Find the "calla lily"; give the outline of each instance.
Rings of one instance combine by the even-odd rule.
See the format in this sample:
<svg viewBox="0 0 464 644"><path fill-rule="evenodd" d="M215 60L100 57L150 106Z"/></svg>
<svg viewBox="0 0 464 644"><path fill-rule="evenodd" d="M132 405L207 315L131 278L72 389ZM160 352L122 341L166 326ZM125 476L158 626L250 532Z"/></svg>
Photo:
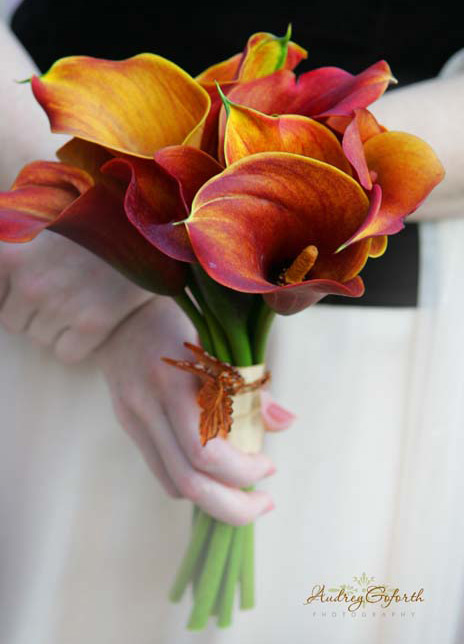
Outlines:
<svg viewBox="0 0 464 644"><path fill-rule="evenodd" d="M263 78L238 85L227 94L230 100L259 110L268 114L279 113L293 113L320 118L324 117L350 115L355 108L366 107L381 96L391 82L396 82L386 61L378 61L359 74L355 75L336 67L325 67L308 71L297 78L293 72L284 70Z"/></svg>
<svg viewBox="0 0 464 644"><path fill-rule="evenodd" d="M137 230L154 246L170 257L187 262L196 261L184 225L172 225L181 222L187 218L194 195L205 182L213 176L221 172L222 168L216 161L200 150L186 146L173 146L157 151L154 161L132 158L115 158L103 166L103 172L128 183L125 199L125 209L127 216Z"/></svg>
<svg viewBox="0 0 464 644"><path fill-rule="evenodd" d="M224 156L226 164L229 165L244 157L261 152L272 151L290 152L324 161L351 175L350 165L337 138L328 128L316 121L307 117L296 115L268 116L256 110L233 103L223 95L222 97L227 111L227 121L224 145Z"/></svg>
<svg viewBox="0 0 464 644"><path fill-rule="evenodd" d="M264 32L255 33L249 38L244 51L220 63L213 65L195 78L201 85L214 87L215 82L239 81L243 82L267 76L281 69L293 69L303 60L307 57L307 51L290 40L291 36L291 28L290 25L285 35L280 37Z"/></svg>
<svg viewBox="0 0 464 644"><path fill-rule="evenodd" d="M151 194L157 186L162 188L157 196L158 210L163 206L175 221L177 211L183 219L187 214L184 195L177 179L152 158L161 147L188 142L192 145L199 145L210 105L209 95L194 79L170 61L152 54L142 54L122 61L111 61L81 56L74 56L58 60L47 73L31 80L34 95L47 114L53 131L74 135L74 139L57 153L64 164L37 162L23 171L9 192L0 195L0 238L12 241L27 241L46 227L69 237L102 257L143 287L164 294L175 294L181 292L186 280L186 266L158 250L129 222L123 205L130 203L134 190L130 174L121 168L132 159L142 186L139 192L146 188L143 177L152 182ZM185 251L180 259L193 260L186 232L179 229L178 236L183 236ZM124 157L118 162L114 157L118 153ZM211 177L211 172L200 183Z"/></svg>
<svg viewBox="0 0 464 644"><path fill-rule="evenodd" d="M209 95L196 81L175 64L159 56L146 53L121 61L112 61L82 56L72 56L58 60L45 75L32 78L31 83L35 97L45 111L49 119L52 131L67 134L96 143L106 148L135 156L151 158L158 148L187 142L191 145L199 145L210 104Z"/></svg>
<svg viewBox="0 0 464 644"><path fill-rule="evenodd" d="M195 254L205 271L216 281L235 290L251 293L261 293L272 308L283 314L295 313L330 293L356 297L362 295L364 288L359 274L371 252L371 239L366 239L337 254L336 249L365 221L369 208L369 200L358 182L335 167L315 159L285 152L265 152L251 155L234 162L218 176L211 179L200 189L193 202L191 215L186 223Z"/></svg>
<svg viewBox="0 0 464 644"><path fill-rule="evenodd" d="M404 227L403 221L405 217L415 211L431 191L444 178L444 169L432 148L420 138L404 132L388 131L380 125L369 111L364 109L357 109L343 136L343 147L345 154L355 169L360 182L366 190L374 190L373 199L376 203L376 207L371 209L369 216L360 228L341 248L368 237L396 233Z"/></svg>
<svg viewBox="0 0 464 644"><path fill-rule="evenodd" d="M29 164L21 171L9 192L0 193L0 240L12 242L25 242L31 240L46 228L67 237L101 257L130 279L144 288L162 294L176 295L181 292L186 282L186 265L170 258L152 246L129 221L124 210L123 204L126 187L125 183L100 174L97 168L104 153L100 147L88 142L75 140L63 148L63 156L73 160L76 165L80 157L85 163L87 170L64 163L39 161Z"/></svg>
<svg viewBox="0 0 464 644"><path fill-rule="evenodd" d="M291 32L290 26L284 37L278 37L272 34L261 32L255 34L250 37L243 52L209 68L195 78L208 93L211 101L211 106L204 130L201 148L213 156L217 155L218 138L217 125L222 103L216 88L216 83L220 82L224 92L228 92L236 86L243 83L270 75L281 69L292 70L307 56L306 50L290 40Z"/></svg>
<svg viewBox="0 0 464 644"><path fill-rule="evenodd" d="M357 75L353 75L341 69L333 67L319 68L302 74L298 79L291 70L282 70L268 76L236 85L230 88L221 86L228 99L234 103L253 108L267 115L280 114L293 114L302 115L325 121L336 116L351 116L355 109L366 107L379 98L385 91L390 83L396 82L386 61L380 61ZM219 134L219 149L222 149L226 118L224 112L220 115Z"/></svg>

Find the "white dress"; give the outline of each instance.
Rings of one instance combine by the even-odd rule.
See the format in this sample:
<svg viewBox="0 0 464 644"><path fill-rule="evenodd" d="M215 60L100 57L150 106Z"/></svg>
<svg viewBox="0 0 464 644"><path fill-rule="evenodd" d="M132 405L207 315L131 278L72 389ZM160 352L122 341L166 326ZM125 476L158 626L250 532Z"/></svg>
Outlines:
<svg viewBox="0 0 464 644"><path fill-rule="evenodd" d="M464 470L462 466L464 451L464 219L420 224L421 262L419 307L394 309L318 305L295 316L278 319L272 337L273 392L280 402L297 412L298 421L287 433L266 437L266 449L277 465L278 473L259 486L271 490L277 509L256 522L257 607L249 612L236 611L233 627L221 631L213 622L200 634L185 630L191 601L188 595L178 606L168 603L167 593L187 540L191 522L191 503L167 499L131 442L114 419L104 382L92 363L72 369L56 363L47 353L0 331L1 450L0 459L0 642L7 644L218 644L265 642L271 644L459 644L464 638ZM315 585L362 587L362 573L376 582L410 593L423 588L423 602L403 603L384 611L371 604L351 615L343 605L303 604Z"/></svg>

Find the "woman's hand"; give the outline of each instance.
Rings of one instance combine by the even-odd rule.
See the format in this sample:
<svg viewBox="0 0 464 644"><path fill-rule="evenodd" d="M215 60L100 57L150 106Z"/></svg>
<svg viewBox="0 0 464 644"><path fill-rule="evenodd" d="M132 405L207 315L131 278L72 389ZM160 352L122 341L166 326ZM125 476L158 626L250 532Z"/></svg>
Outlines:
<svg viewBox="0 0 464 644"><path fill-rule="evenodd" d="M245 454L220 437L210 441L203 447L200 442L198 431L199 414L196 399L198 381L194 376L171 367L160 360L162 356L179 356L184 341L196 342L194 329L174 302L166 297L157 297L126 320L96 355L110 389L116 414L124 428L140 449L147 463L170 496L188 498L214 517L235 525L247 524L274 507L270 494L259 490L244 492L238 488L251 485L274 472L276 468L265 454ZM288 426L293 417L266 398L266 422L275 430ZM191 355L186 352L185 358L191 360Z"/></svg>
<svg viewBox="0 0 464 644"><path fill-rule="evenodd" d="M56 357L65 363L75 363L85 358L106 340L115 327L129 314L154 296L134 285L108 265L85 249L54 233L45 230L34 240L25 244L0 243L0 323L8 332L24 334L41 345L51 347Z"/></svg>

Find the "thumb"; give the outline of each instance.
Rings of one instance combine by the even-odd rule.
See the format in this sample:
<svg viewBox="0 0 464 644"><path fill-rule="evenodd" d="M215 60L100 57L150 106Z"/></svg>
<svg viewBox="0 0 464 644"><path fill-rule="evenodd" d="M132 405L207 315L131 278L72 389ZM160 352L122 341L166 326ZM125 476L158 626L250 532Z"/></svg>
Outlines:
<svg viewBox="0 0 464 644"><path fill-rule="evenodd" d="M288 428L296 420L296 415L275 402L269 392L263 390L261 393L262 417L267 431L280 431Z"/></svg>

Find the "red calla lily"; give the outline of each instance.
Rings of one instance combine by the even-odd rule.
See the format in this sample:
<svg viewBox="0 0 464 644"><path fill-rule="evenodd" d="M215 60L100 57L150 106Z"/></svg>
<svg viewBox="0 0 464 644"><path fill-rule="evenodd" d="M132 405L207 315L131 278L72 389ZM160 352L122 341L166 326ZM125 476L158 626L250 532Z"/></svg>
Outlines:
<svg viewBox="0 0 464 644"><path fill-rule="evenodd" d="M360 185L345 173L326 163L310 158L284 152L267 152L254 154L236 161L219 175L206 183L196 196L192 205L192 213L186 224L195 254L205 271L216 281L235 290L252 293L262 293L272 308L283 314L295 313L330 293L359 297L363 292L363 283L358 275L370 254L371 240L364 240L340 253L334 254L343 239L349 238L365 219L369 209L369 200Z"/></svg>
<svg viewBox="0 0 464 644"><path fill-rule="evenodd" d="M186 281L186 265L170 258L152 246L129 221L123 207L126 183L105 177L99 181L100 172L92 168L91 159L101 158L102 149L91 143L75 140L64 147L63 156L76 160L86 148L83 158L91 172L65 163L39 161L27 165L18 176L10 191L0 193L0 239L4 241L17 242L29 241L46 228L63 235L85 247L102 258L143 288L162 294L174 295L182 291Z"/></svg>
<svg viewBox="0 0 464 644"><path fill-rule="evenodd" d="M200 150L186 146L173 146L158 151L153 161L131 157L114 159L103 166L103 171L128 183L124 204L127 216L137 230L154 246L168 256L186 262L196 261L184 225L172 225L186 219L189 213L191 203L196 192L210 178L221 171L222 167L213 159Z"/></svg>

